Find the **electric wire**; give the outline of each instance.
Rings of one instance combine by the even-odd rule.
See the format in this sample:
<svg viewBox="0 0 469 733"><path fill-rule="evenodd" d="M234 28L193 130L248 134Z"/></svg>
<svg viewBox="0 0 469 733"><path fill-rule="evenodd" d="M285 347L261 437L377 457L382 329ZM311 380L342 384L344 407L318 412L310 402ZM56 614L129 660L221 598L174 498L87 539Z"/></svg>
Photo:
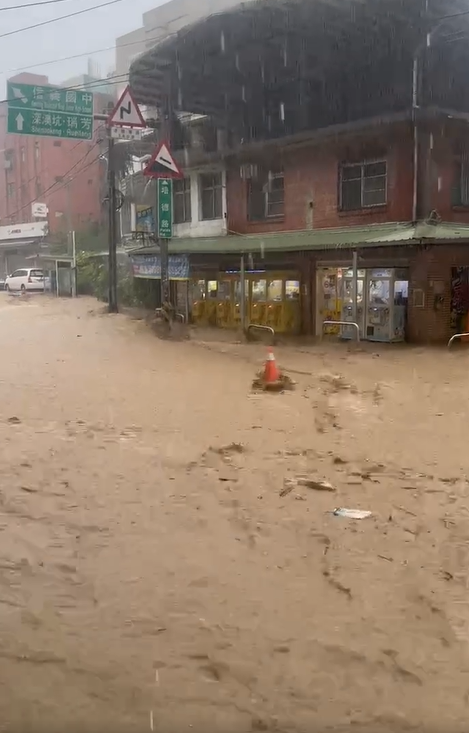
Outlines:
<svg viewBox="0 0 469 733"><path fill-rule="evenodd" d="M3 38L34 29L66 19L73 17L105 7L119 3L125 0L109 0L106 2L98 5L61 16L43 21L0 34L0 38Z"/></svg>

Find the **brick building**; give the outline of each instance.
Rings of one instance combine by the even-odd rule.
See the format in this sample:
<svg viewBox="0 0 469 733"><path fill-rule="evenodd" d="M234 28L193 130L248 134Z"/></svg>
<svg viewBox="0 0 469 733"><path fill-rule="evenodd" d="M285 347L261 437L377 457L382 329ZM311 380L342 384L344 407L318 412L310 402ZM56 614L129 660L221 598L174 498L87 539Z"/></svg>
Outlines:
<svg viewBox="0 0 469 733"><path fill-rule="evenodd" d="M46 203L49 211L48 223L50 234L63 238L68 231L86 228L90 223L100 223L103 217L102 204L102 186L105 169L99 157L100 149L100 127L96 122L93 140L89 141L66 140L55 138L8 134L6 126L6 104L0 113L0 224L5 225L32 221L31 203L36 202ZM43 86L49 84L47 76L26 73L12 77L9 81ZM95 112L103 112L111 100L106 95L95 94Z"/></svg>
<svg viewBox="0 0 469 733"><path fill-rule="evenodd" d="M410 3L389 0L381 9L371 0L328 3L318 0L293 3L242 4L189 27L181 38L168 38L133 62L129 77L138 101L158 109L170 123L174 151L182 147L180 159L190 182L178 183L177 192L191 191L192 213L185 219L185 231L172 245L173 254L185 254L190 260L193 318L224 326L239 326L242 309L250 321L270 325L279 331L320 335L325 319L357 318L363 338L386 341L402 340L443 341L457 329L469 330L469 148L467 132L469 89L463 70L469 61L467 43L447 43L453 31L459 33L468 9L460 0L434 0ZM226 226L219 236L195 235L190 216L204 213L204 181L209 174L218 175L219 212L226 211ZM216 146L194 144L193 135L179 135L177 112L202 116L216 131ZM240 281L244 269L247 293ZM246 292L245 309L239 304Z"/></svg>

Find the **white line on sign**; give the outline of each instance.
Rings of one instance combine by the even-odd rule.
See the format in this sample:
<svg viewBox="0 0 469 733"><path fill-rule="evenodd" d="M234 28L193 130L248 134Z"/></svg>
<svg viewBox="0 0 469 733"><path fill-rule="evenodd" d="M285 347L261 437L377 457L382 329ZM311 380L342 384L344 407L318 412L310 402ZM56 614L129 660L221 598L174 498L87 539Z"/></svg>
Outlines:
<svg viewBox="0 0 469 733"><path fill-rule="evenodd" d="M12 88L13 94L13 96L17 99L18 99L24 104L26 104L28 100L27 99L23 94L21 90L15 87Z"/></svg>

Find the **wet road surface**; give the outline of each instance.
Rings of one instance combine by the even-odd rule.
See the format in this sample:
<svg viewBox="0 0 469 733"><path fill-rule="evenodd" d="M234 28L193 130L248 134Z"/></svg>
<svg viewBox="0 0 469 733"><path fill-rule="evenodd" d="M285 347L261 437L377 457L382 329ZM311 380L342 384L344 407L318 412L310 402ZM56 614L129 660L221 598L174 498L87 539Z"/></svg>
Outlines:
<svg viewBox="0 0 469 733"><path fill-rule="evenodd" d="M257 730L304 731L348 728L371 731L467 729L469 674L467 566L469 545L467 420L469 355L416 349L279 348L276 356L298 382L296 391L282 395L251 394L250 385L264 352L262 347L202 342L172 343L157 340L144 324L123 316L107 316L93 300L56 301L43 298L0 299L0 405L0 626L0 731L248 731ZM358 522L332 515L337 506L371 510L372 517ZM308 488L309 480L330 482L335 492Z"/></svg>

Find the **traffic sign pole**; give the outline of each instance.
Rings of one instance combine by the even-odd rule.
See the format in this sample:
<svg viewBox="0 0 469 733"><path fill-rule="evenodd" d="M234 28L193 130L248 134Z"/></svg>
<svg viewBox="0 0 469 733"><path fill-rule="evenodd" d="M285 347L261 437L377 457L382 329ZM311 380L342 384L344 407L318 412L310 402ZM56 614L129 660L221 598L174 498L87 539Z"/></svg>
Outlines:
<svg viewBox="0 0 469 733"><path fill-rule="evenodd" d="M108 309L109 313L118 313L117 288L117 247L115 182L114 149L114 140L109 134L108 141L108 246L109 250L108 265Z"/></svg>
<svg viewBox="0 0 469 733"><path fill-rule="evenodd" d="M161 272L161 291L162 305L168 317L168 321L171 325L173 309L171 302L171 297L169 271L169 253L168 240L172 238L173 218L173 188L171 179L159 178L157 182L158 237L160 244Z"/></svg>

